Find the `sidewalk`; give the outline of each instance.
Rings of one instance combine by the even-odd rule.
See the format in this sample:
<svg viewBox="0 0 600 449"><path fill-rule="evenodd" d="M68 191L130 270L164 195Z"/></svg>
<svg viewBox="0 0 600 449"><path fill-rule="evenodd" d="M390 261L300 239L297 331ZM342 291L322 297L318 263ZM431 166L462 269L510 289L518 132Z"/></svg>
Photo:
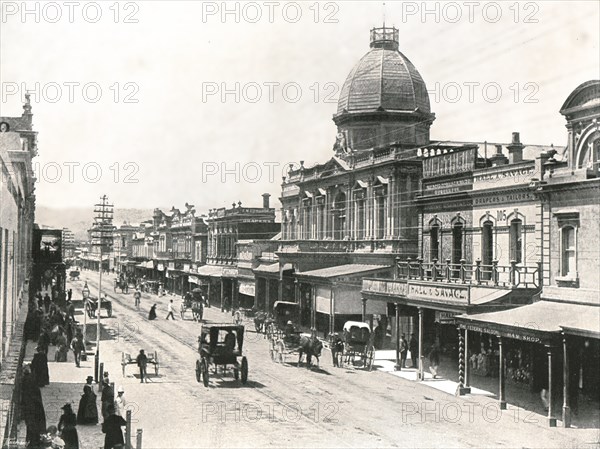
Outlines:
<svg viewBox="0 0 600 449"><path fill-rule="evenodd" d="M417 368L405 368L399 371L395 371L395 350L377 350L375 354L374 369L420 384L433 388L451 395L455 395L459 382L448 379L448 377L458 378L458 373L442 363L443 368L438 372L438 376L435 380L428 370L424 370L424 380L417 381ZM507 411L522 417L530 423L535 423L547 427L547 415L542 406L538 394L530 392L528 388L507 384L506 391ZM566 432L582 432L589 433L590 440L598 441L600 425L600 411L596 403L581 398L578 416L572 416L571 429L565 429L562 420L562 404L554 403L554 416L557 420L557 431ZM471 381L471 393L463 396L465 400L476 402L484 406L488 404L498 404L497 390L499 378L472 376ZM406 365L411 364L413 360L409 358ZM477 384L480 388L472 385Z"/></svg>

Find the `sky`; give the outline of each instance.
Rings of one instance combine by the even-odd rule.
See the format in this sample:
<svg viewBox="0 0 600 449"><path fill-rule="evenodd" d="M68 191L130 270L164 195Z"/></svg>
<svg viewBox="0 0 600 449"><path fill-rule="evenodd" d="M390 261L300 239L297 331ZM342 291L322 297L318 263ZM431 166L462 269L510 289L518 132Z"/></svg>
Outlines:
<svg viewBox="0 0 600 449"><path fill-rule="evenodd" d="M20 116L25 92L30 90L40 155L34 159L37 204L52 207L92 207L104 193L117 208L183 208L185 203L194 204L199 212L241 201L243 206L261 207L263 192L272 194L272 205L278 206L282 179L290 164L311 166L329 160L337 131L331 117L336 111L339 91L350 70L369 49L369 30L384 23L399 28L400 51L411 60L425 81L436 118L431 130L432 140L509 142L513 131L519 131L523 143L564 146L568 135L559 111L570 92L587 80L600 78L600 2L388 2L278 2L204 2L184 1L100 2L1 2L0 7L0 116Z"/></svg>

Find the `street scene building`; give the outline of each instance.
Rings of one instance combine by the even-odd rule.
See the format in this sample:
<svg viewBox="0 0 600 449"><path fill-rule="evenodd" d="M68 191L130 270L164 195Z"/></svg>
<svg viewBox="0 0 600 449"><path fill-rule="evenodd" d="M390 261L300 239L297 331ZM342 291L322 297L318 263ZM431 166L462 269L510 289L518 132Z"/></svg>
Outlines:
<svg viewBox="0 0 600 449"><path fill-rule="evenodd" d="M240 182L223 181L221 190L208 189L205 169L220 166L208 159L215 130L203 122L210 108L205 83L186 87L190 103L198 102L198 118L181 113L178 127L141 128L162 151L141 156L160 159L160 179L149 169L152 193L193 171L195 185L181 182L186 196L175 202L153 201L152 206L113 219L121 201L115 166L111 165L110 199L102 191L83 230L75 230L65 215L59 225L45 225L37 214L33 161L38 151L29 92L20 117L0 117L0 391L2 448L37 448L371 447L597 447L600 424L600 79L573 79L570 94L554 100L564 145L549 142L529 143L532 123L526 119L489 141L460 124L464 139L435 137L438 103L420 71L403 52L399 28L385 25L362 29L363 47L339 49L357 59L341 84L332 112L331 137L315 162L286 163L272 193L252 194L254 201L221 206L225 198L246 198ZM237 98L222 121L228 125L247 112L257 141L235 140L239 158L253 152L275 158L289 150L263 138L261 107L243 113ZM169 154L180 146L191 149L189 162ZM210 44L219 49L230 37L216 34ZM187 54L187 33L181 48L164 41L172 51ZM121 138L118 125L108 138L111 146ZM442 49L448 35L431 33ZM299 126L310 143L312 124ZM211 5L203 5L203 26L206 22ZM133 62L141 67L147 63L141 55ZM134 113L126 127L137 126Z"/></svg>

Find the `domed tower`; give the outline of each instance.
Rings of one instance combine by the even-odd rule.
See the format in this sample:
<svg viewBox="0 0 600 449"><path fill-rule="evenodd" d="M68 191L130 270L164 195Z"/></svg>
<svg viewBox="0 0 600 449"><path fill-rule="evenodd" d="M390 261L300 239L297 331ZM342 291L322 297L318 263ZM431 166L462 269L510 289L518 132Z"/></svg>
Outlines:
<svg viewBox="0 0 600 449"><path fill-rule="evenodd" d="M338 151L361 150L394 143L407 148L429 144L429 129L436 116L431 113L429 98L424 80L409 59L399 51L398 29L384 26L380 28L373 28L370 33L370 51L362 57L350 72L341 90L338 105L338 110L333 119L338 129Z"/></svg>

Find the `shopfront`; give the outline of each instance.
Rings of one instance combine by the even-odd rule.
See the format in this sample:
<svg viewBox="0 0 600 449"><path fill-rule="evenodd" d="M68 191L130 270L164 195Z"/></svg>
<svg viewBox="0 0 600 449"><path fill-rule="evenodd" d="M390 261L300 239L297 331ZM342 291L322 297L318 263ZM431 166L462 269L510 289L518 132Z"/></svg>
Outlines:
<svg viewBox="0 0 600 449"><path fill-rule="evenodd" d="M465 359L458 362L465 367L465 386L479 387L478 383L485 383L485 377L497 378L497 393L501 409L505 408L507 402L518 403L524 392L532 392L540 397L539 404L532 404L533 408L547 409L548 424L553 427L561 416L567 427L570 423L570 411L578 408L578 398L582 395L598 403L598 369L600 365L598 354L598 336L600 332L600 308L595 306L551 301L539 301L532 304L508 310L471 315L460 315L454 319L464 334L467 349L464 355Z"/></svg>

